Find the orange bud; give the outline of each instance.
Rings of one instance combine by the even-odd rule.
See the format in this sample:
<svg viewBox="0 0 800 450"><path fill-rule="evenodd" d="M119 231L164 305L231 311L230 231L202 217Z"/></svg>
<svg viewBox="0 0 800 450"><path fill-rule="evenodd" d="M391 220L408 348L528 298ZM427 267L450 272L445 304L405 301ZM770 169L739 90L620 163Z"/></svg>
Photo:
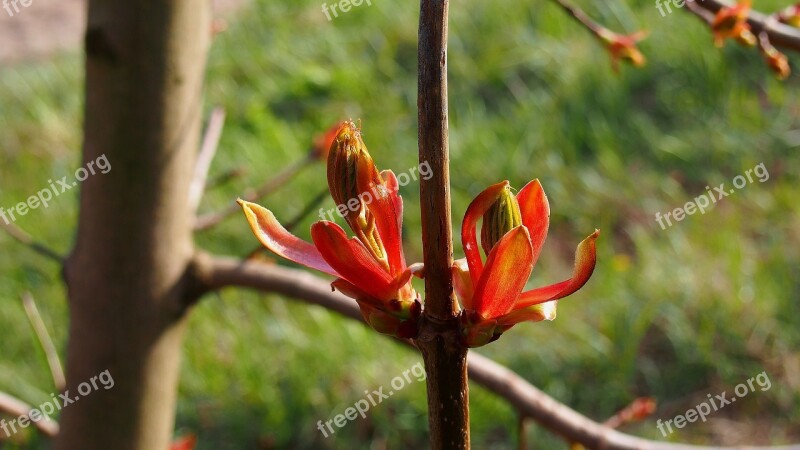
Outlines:
<svg viewBox="0 0 800 450"><path fill-rule="evenodd" d="M337 209L343 216L356 235L379 261L388 265L386 253L380 238L374 217L365 203L365 198L372 198L371 190L377 186L382 189L384 183L363 141L360 129L351 121L347 121L338 130L331 146L327 162L327 176L330 194L337 205Z"/></svg>
<svg viewBox="0 0 800 450"><path fill-rule="evenodd" d="M788 7L783 10L777 14L777 17L780 22L796 27L800 27L800 4L796 4Z"/></svg>
<svg viewBox="0 0 800 450"><path fill-rule="evenodd" d="M720 48L726 38L733 38L743 45L748 46L753 46L756 42L755 37L750 30L747 20L749 13L751 0L741 0L737 5L722 8L718 11L710 25L714 37L715 45Z"/></svg>
<svg viewBox="0 0 800 450"><path fill-rule="evenodd" d="M770 45L766 48L762 48L762 52L769 68L774 72L779 80L785 80L790 75L791 71L786 55L782 53Z"/></svg>
<svg viewBox="0 0 800 450"><path fill-rule="evenodd" d="M629 35L622 35L603 28L597 35L606 45L612 60L612 66L615 72L618 71L618 61L625 61L636 67L641 67L645 65L646 59L637 46L637 42L645 38L648 32L644 31L640 31Z"/></svg>

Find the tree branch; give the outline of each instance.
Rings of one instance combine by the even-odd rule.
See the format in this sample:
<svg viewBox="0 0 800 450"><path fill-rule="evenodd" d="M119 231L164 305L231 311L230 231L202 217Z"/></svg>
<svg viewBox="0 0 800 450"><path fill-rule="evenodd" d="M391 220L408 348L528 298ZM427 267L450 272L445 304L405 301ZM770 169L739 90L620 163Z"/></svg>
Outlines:
<svg viewBox="0 0 800 450"><path fill-rule="evenodd" d="M603 27L601 26L587 15L584 11L577 7L571 5L563 0L554 0L558 5L580 24L587 28L594 36L599 38L599 35L602 33Z"/></svg>
<svg viewBox="0 0 800 450"><path fill-rule="evenodd" d="M428 179L420 179L422 233L426 279L426 293L425 310L427 315L442 321L453 319L457 310L451 278L452 254L452 239L449 170L448 106L447 101L447 30L448 0L422 0L419 31L419 77L418 82L419 162L429 164L433 175Z"/></svg>
<svg viewBox="0 0 800 450"><path fill-rule="evenodd" d="M63 265L64 261L64 257L59 254L45 245L35 240L27 233L13 223L7 223L3 220L0 220L0 228L1 228L14 239L20 243L30 248L37 253L46 257Z"/></svg>
<svg viewBox="0 0 800 450"><path fill-rule="evenodd" d="M26 416L30 418L30 413L33 408L24 402L4 392L0 392L0 413L6 414L15 418ZM41 418L41 414L37 414L41 419L37 421L31 420L35 427L45 436L51 438L55 437L59 432L59 427L58 423L48 418ZM6 432L0 433L0 441L2 441Z"/></svg>
<svg viewBox="0 0 800 450"><path fill-rule="evenodd" d="M768 15L757 11L751 10L749 14L748 22L752 30L753 34L757 35L763 31L767 33L770 41L773 45L790 49L800 52L800 29L770 19ZM691 2L697 7L715 14L721 9L725 7L730 7L729 3L719 0L704 0ZM698 12L689 10L696 14Z"/></svg>
<svg viewBox="0 0 800 450"><path fill-rule="evenodd" d="M428 163L434 176L420 181L421 215L425 270L425 308L417 344L425 361L431 449L435 450L452 449L469 449L469 401L467 377L467 349L460 343L458 327L458 308L454 294L451 272L452 260L452 240L449 168L447 68L448 19L449 0L421 0L418 42L418 81L419 163Z"/></svg>
<svg viewBox="0 0 800 450"><path fill-rule="evenodd" d="M305 158L285 168L274 177L268 180L261 186L256 189L244 193L241 198L247 201L254 202L274 192L302 170L307 167L316 160L311 154ZM194 231L203 231L212 228L229 217L241 211L241 208L235 200L226 207L218 211L202 215L197 218L194 227Z"/></svg>
<svg viewBox="0 0 800 450"><path fill-rule="evenodd" d="M631 436L604 426L582 415L544 393L510 370L493 361L474 352L469 352L469 378L507 401L522 415L533 419L546 428L572 442L578 442L590 448L609 450L717 450L727 447L697 446L656 442ZM304 271L266 264L254 261L241 261L231 258L213 256L206 254L197 254L194 263L197 280L207 292L228 287L246 287L265 292L277 293L338 312L344 316L363 322L360 311L355 301L331 290L329 282ZM800 450L800 444L775 447L734 447L740 450ZM401 341L412 346L410 341Z"/></svg>

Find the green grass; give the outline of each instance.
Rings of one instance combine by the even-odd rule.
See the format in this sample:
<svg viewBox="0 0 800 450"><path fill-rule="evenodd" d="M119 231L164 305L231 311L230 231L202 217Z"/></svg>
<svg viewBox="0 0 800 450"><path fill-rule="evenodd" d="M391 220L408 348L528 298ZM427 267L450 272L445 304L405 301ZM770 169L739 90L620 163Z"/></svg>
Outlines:
<svg viewBox="0 0 800 450"><path fill-rule="evenodd" d="M729 45L717 51L707 30L694 17L679 11L662 18L651 2L581 2L588 12L613 28L630 33L641 26L652 33L641 45L649 60L644 70L625 67L616 77L598 44L551 3L466 0L452 4L449 61L453 212L456 231L469 200L487 185L507 178L516 187L540 177L552 206L551 234L531 285L557 281L569 274L575 245L595 228L601 228L598 269L587 287L561 303L555 322L520 325L480 352L507 364L543 390L593 418L603 420L637 396L656 396L660 407L652 419L625 430L659 440L655 419L666 420L766 370L772 389L754 394L670 436L675 441L730 443L781 443L800 440L800 389L796 373L800 357L800 232L797 81L776 82L756 52ZM362 118L366 142L379 166L401 173L416 165L416 3L374 1L328 22L316 1L299 0L251 4L215 41L210 57L206 104L224 106L229 116L211 176L244 167L246 175L207 194L201 210L219 209L247 187L258 185L304 155L313 135L337 119ZM325 440L316 427L419 362L419 357L357 324L318 309L273 296L228 290L204 300L191 316L180 388L179 430L199 433L201 449L282 448L312 449L424 448L427 422L424 383L413 384ZM46 63L0 68L0 207L10 207L80 166L82 81L80 56L72 53ZM67 312L58 268L0 234L0 296L3 300L0 387L34 404L46 400L52 390L45 362L25 317L18 295L31 290L59 347L66 346ZM475 384L470 392L474 449L514 448L517 420L512 409ZM70 250L77 216L76 190L16 223L61 252ZM769 181L751 184L707 210L662 231L653 215L671 210L762 162L769 169ZM265 202L283 221L294 217L325 184L324 166L309 168ZM199 246L218 253L243 255L257 244L242 219L236 217L197 237ZM406 257L421 260L418 186L404 186ZM558 439L536 426L529 434L537 448L565 448ZM19 448L47 448L25 434ZM763 0L756 7L767 10L782 3ZM305 238L314 216L297 227Z"/></svg>

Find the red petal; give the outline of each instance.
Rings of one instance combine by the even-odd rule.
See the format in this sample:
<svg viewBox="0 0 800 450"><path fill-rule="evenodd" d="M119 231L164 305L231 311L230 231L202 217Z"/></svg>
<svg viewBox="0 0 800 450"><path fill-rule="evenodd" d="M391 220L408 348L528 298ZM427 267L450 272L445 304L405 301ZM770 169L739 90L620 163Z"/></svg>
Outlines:
<svg viewBox="0 0 800 450"><path fill-rule="evenodd" d="M548 233L550 212L549 203L540 183L538 179L535 179L522 188L516 197L519 202L523 225L527 228L530 234L533 251L533 259L532 266L535 266Z"/></svg>
<svg viewBox="0 0 800 450"><path fill-rule="evenodd" d="M396 292L391 291L392 278L359 240L355 239L348 239L344 231L336 223L325 221L320 221L312 225L311 232L313 241L321 253L323 258L338 272L339 276L375 298L382 300L391 300Z"/></svg>
<svg viewBox="0 0 800 450"><path fill-rule="evenodd" d="M331 283L332 288L339 291L344 295L360 302L367 303L377 307L381 305L381 302L351 283L343 279L340 278Z"/></svg>
<svg viewBox="0 0 800 450"><path fill-rule="evenodd" d="M466 211L463 219L461 232L462 246L465 253L470 275L472 279L473 285L477 285L483 270L483 264L481 259L479 247L477 243L477 232L476 234L477 223L496 200L501 192L509 185L508 181L504 181L499 183L492 185L483 191L471 202Z"/></svg>
<svg viewBox="0 0 800 450"><path fill-rule="evenodd" d="M178 439L173 442L170 448L172 450L192 450L196 447L197 440L196 436L192 434L189 434Z"/></svg>
<svg viewBox="0 0 800 450"><path fill-rule="evenodd" d="M597 230L581 242L578 246L576 252L576 258L574 268L573 277L559 283L525 292L520 297L514 309L522 309L530 306L565 297L573 293L578 290L588 281L592 274L596 263L596 241L600 232Z"/></svg>
<svg viewBox="0 0 800 450"><path fill-rule="evenodd" d="M493 319L506 314L510 311L519 297L531 273L532 249L528 231L522 225L508 232L495 246L489 254L485 269L475 289L473 300L474 309L485 319Z"/></svg>
<svg viewBox="0 0 800 450"><path fill-rule="evenodd" d="M324 259L318 250L311 244L295 236L282 227L271 211L257 204L244 201L240 199L238 201L244 212L254 234L264 246L276 254L297 263L329 274L338 277L340 276Z"/></svg>
<svg viewBox="0 0 800 450"><path fill-rule="evenodd" d="M373 185L368 192L373 198L367 205L375 220L376 226L387 255L391 273L396 276L404 271L406 267L402 245L402 226L403 204L399 191L399 185L393 172L388 170L380 172L384 179L383 185Z"/></svg>

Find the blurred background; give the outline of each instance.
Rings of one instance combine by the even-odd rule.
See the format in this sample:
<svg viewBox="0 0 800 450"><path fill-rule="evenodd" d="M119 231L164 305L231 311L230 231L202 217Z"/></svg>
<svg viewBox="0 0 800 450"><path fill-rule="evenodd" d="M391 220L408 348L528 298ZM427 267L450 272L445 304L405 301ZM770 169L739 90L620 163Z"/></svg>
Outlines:
<svg viewBox="0 0 800 450"><path fill-rule="evenodd" d="M721 444L774 444L800 441L800 159L800 115L797 76L778 82L755 51L730 43L716 50L707 27L686 11L676 10L662 18L652 1L575 2L608 28L628 33L644 28L651 33L640 45L649 60L642 70L625 65L616 76L602 47L551 1L451 1L449 75L453 218L456 236L468 201L488 185L507 178L517 188L539 177L552 205L551 233L529 287L568 278L576 244L599 227L598 268L586 287L560 304L555 322L520 325L478 352L504 363L545 392L601 422L639 396L656 397L659 407L651 418L623 430L652 439ZM306 156L314 136L341 118L362 119L367 147L380 168L402 173L417 165L416 62L418 3L373 0L328 21L318 0L255 0L219 4L217 28L208 66L205 108L224 107L228 117L210 177L226 178L207 193L200 212L212 212ZM176 433L195 432L201 449L425 449L427 432L425 385L416 381L326 439L317 428L317 420L326 421L421 360L417 355L351 320L277 296L230 290L205 299L191 316L182 370ZM9 208L81 166L83 60L79 47L84 5L79 1L36 0L12 18L0 12L0 206ZM48 400L53 389L47 366L19 298L30 290L59 349L64 349L68 323L65 294L58 267L0 232L0 389L35 405ZM473 444L476 449L517 448L517 416L505 403L473 383L471 387ZM18 220L16 224L60 252L70 251L77 218L77 189ZM770 376L771 389L754 393L664 438L654 425L686 410L763 372ZM663 230L654 219L694 198L763 162L770 179L746 185L707 210ZM326 185L324 165L316 163L262 202L284 222L297 216ZM217 253L244 256L258 244L239 215L197 235L198 246ZM417 182L400 189L405 201L405 249L409 261L422 260ZM565 443L534 424L527 429L532 448L567 448ZM10 449L43 449L49 446L30 429L5 445ZM776 0L762 0L755 8L770 12L788 5ZM307 239L316 209L295 230ZM328 197L319 207L335 207Z"/></svg>

